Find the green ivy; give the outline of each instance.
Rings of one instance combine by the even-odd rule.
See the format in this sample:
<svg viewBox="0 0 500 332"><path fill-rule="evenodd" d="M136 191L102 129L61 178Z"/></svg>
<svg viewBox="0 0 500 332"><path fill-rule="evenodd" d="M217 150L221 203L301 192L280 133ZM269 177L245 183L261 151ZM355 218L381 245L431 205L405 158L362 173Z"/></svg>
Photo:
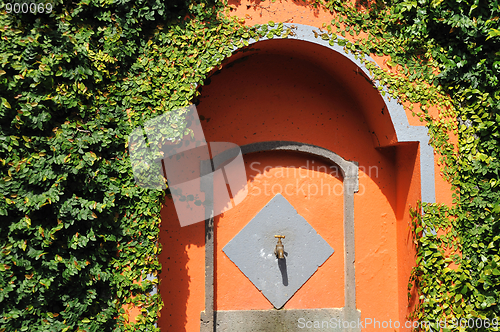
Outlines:
<svg viewBox="0 0 500 332"><path fill-rule="evenodd" d="M159 114L187 105L198 96L196 86L202 84L208 73L229 55L246 31L240 24L221 15L224 5L213 1L88 1L75 3L55 2L51 14L8 14L4 3L0 8L1 41L0 46L0 163L1 176L0 225L0 331L158 331L155 324L162 302L158 294L150 294L158 280L148 281L147 276L162 271L156 255L161 251L158 241L161 203L165 192L139 188L133 179L126 140L133 129ZM137 323L129 324L123 307L131 302L142 311Z"/></svg>
<svg viewBox="0 0 500 332"><path fill-rule="evenodd" d="M415 286L418 293L416 305L410 319L433 322L427 330L440 331L439 322L449 321L448 327L442 331L456 331L499 330L500 309L498 301L500 297L500 225L499 166L498 155L500 151L499 131L500 117L500 36L499 31L500 3L496 1L474 1L440 0L356 2L353 6L334 0L321 3L337 16L327 27L329 32L344 36L349 33L356 42L343 41L341 45L349 52L362 56L371 54L391 56L386 66L398 69L396 74L367 62L367 66L392 96L402 102L419 103L421 112L415 113L428 127L431 138L430 143L438 154L444 176L453 185L453 206L427 203L412 210L414 240L417 248L417 259L409 284L409 292ZM458 148L450 142L450 134L459 135ZM436 119L428 113L432 106L440 111ZM481 319L482 328L472 324L472 319L478 324ZM333 34L331 43L337 39ZM461 319L463 328L458 326ZM362 31L366 37L360 37Z"/></svg>

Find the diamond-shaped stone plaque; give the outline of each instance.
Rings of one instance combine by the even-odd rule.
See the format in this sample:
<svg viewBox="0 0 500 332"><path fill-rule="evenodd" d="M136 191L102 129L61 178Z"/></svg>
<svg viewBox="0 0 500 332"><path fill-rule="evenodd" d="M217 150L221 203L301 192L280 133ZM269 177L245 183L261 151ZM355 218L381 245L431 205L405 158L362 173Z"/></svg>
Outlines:
<svg viewBox="0 0 500 332"><path fill-rule="evenodd" d="M333 253L333 249L295 209L281 194L277 194L222 250L228 257L277 309L281 308ZM285 259L279 259L273 254L278 240L273 235L284 235L286 239L282 240L285 250Z"/></svg>

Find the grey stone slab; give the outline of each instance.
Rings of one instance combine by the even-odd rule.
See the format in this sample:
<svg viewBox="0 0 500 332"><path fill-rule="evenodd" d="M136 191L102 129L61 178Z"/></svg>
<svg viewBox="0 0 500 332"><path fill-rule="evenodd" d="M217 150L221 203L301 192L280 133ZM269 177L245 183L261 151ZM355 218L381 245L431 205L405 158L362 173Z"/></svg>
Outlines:
<svg viewBox="0 0 500 332"><path fill-rule="evenodd" d="M365 323L361 319L360 310L349 311L345 308L325 308L323 309L263 310L223 311L216 311L217 318L216 331L219 332L278 332L315 331L350 332L360 332Z"/></svg>
<svg viewBox="0 0 500 332"><path fill-rule="evenodd" d="M295 293L317 270L333 253L333 249L295 209L281 194L277 194L227 245L223 248L224 252L235 264L276 308L280 309ZM285 259L279 259L275 256L274 251L278 240L273 235L284 235L286 239L282 240L285 250ZM331 278L335 278L334 274Z"/></svg>

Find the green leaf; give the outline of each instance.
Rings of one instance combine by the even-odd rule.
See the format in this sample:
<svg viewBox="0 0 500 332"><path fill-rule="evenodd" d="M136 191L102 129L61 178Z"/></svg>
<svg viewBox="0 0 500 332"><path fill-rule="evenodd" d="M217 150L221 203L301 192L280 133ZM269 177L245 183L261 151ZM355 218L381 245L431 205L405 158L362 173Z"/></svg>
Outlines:
<svg viewBox="0 0 500 332"><path fill-rule="evenodd" d="M5 107L10 109L11 107L11 106L5 98L2 98L2 105Z"/></svg>
<svg viewBox="0 0 500 332"><path fill-rule="evenodd" d="M500 31L499 29L495 29L493 28L489 31L488 36L486 39L488 40L488 39L500 36Z"/></svg>

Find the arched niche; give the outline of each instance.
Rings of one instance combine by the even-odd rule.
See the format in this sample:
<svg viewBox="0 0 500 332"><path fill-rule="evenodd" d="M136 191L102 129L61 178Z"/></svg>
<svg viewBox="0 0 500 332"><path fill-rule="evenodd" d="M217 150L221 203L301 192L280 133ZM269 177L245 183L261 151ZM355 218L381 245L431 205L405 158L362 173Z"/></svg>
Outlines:
<svg viewBox="0 0 500 332"><path fill-rule="evenodd" d="M222 69L212 73L200 89L201 93L198 109L207 141L234 142L245 149L272 141L289 141L334 152L342 159L359 163L359 192L353 196L356 252L356 308L372 316L382 311L404 319L406 305L406 288L413 258L407 225L409 221L407 214L408 205L419 199L429 202L434 202L434 173L433 152L429 145L426 128L410 126L403 108L394 100L381 95L373 86L370 75L363 64L337 46L330 46L327 41L315 37L314 28L295 24L294 35L285 40L270 40L252 41L249 47L238 50L222 64ZM210 228L197 225L190 229L177 229L184 241L180 244L184 257L180 274L167 277L163 284L172 284L164 292L173 292L185 288L190 300L181 309L186 322L199 319L199 311L208 310L206 295L214 276L207 275L204 268L209 258L205 256L205 263L199 268L201 241L207 241L203 249L206 254L209 243L205 237ZM383 297L379 292L386 292L394 303L387 307L373 308ZM197 276L186 276L186 270L198 270ZM170 261L160 256L160 260L168 270ZM164 213L162 218L172 218L171 214ZM214 313L205 312L206 317L211 317ZM192 291L205 289L205 293ZM210 318L205 320L210 326Z"/></svg>

